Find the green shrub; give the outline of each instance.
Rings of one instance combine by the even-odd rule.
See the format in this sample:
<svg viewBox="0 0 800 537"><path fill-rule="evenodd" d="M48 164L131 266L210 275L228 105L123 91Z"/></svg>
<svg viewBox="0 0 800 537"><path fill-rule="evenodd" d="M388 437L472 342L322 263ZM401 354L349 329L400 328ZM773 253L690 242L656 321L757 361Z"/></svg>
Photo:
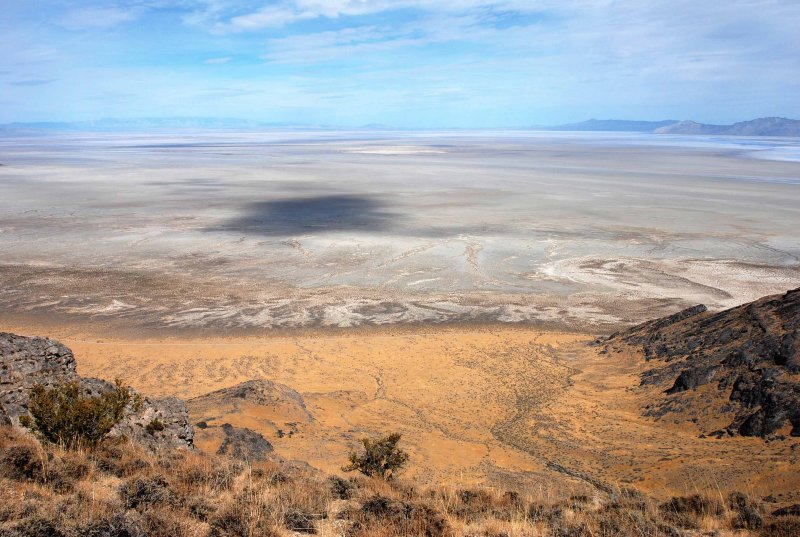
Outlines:
<svg viewBox="0 0 800 537"><path fill-rule="evenodd" d="M350 463L342 468L343 471L348 472L356 470L370 477L379 477L389 481L405 465L409 458L408 454L396 446L402 436L396 432L385 437L374 440L366 438L361 440L364 449L363 453L354 452L350 454Z"/></svg>
<svg viewBox="0 0 800 537"><path fill-rule="evenodd" d="M160 432L165 429L165 425L157 417L148 423L145 428L147 432L151 435L155 435L156 432Z"/></svg>
<svg viewBox="0 0 800 537"><path fill-rule="evenodd" d="M23 416L20 420L22 425L36 431L44 439L52 443L61 445L69 449L75 449L80 447L95 448L124 416L125 408L133 401L135 407L141 406L141 401L138 396L134 397L130 389L117 380L114 388L96 396L88 396L77 381L68 382L49 388L39 385L32 387L29 407L31 416Z"/></svg>

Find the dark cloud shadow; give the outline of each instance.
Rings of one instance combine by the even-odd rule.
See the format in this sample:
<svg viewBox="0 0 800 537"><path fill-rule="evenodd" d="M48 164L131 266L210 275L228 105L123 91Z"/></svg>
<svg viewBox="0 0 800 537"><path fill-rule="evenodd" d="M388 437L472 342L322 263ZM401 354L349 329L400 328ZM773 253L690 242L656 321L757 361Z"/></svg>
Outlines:
<svg viewBox="0 0 800 537"><path fill-rule="evenodd" d="M399 215L385 209L384 204L370 196L336 194L316 196L288 198L250 203L245 208L242 215L209 229L213 231L226 231L269 236L290 236L310 233L348 231L392 231L396 225Z"/></svg>

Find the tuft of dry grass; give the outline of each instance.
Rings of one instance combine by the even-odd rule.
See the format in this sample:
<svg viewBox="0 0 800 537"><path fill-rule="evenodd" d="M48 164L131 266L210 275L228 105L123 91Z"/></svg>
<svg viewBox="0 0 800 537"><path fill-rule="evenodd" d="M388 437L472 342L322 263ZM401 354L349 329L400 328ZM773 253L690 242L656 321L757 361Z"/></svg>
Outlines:
<svg viewBox="0 0 800 537"><path fill-rule="evenodd" d="M108 443L93 451L68 451L52 445L44 446L34 439L12 428L0 428L0 537L182 537L278 537L302 534L349 537L610 537L614 536L673 537L698 535L785 537L800 535L800 518L792 506L767 512L759 499L738 492L725 496L718 491L676 497L660 503L633 488L559 498L547 491L530 492L479 487L442 486L421 491L410 482L357 477L326 476L312 469L278 461L249 463L183 450L152 454L125 442Z"/></svg>

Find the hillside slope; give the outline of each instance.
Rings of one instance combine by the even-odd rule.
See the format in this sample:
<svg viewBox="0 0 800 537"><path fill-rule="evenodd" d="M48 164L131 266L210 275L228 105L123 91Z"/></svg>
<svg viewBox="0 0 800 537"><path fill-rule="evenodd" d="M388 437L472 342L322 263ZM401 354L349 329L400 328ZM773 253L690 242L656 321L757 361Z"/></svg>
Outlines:
<svg viewBox="0 0 800 537"><path fill-rule="evenodd" d="M714 436L733 435L771 437L782 435L800 436L800 288L781 295L771 296L717 313L709 313L704 306L695 306L672 316L645 323L598 341L604 348L603 352L614 354L627 350L640 354L647 365L641 376L641 389L653 391L652 404L645 409L646 415L658 418L668 417L685 418L698 424L701 429Z"/></svg>

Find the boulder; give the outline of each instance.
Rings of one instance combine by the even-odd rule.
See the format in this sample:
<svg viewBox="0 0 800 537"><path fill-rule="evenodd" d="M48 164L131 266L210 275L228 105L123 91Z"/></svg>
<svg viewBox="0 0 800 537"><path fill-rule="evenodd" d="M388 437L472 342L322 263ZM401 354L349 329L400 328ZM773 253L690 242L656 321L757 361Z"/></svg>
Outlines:
<svg viewBox="0 0 800 537"><path fill-rule="evenodd" d="M222 427L225 437L217 452L218 455L226 455L238 460L262 461L266 459L267 454L271 453L274 449L271 443L260 434L247 428L235 427L228 423L224 423Z"/></svg>
<svg viewBox="0 0 800 537"><path fill-rule="evenodd" d="M105 380L81 377L77 374L75 359L70 349L53 340L39 337L25 337L7 333L0 333L0 423L19 425L19 417L28 414L29 394L32 387L36 385L51 387L65 382L78 381L90 396L115 388L113 384ZM141 395L139 405L130 404L122 420L110 433L110 437L125 437L152 450L177 447L192 448L194 432L190 423L185 403L177 398L152 398Z"/></svg>

